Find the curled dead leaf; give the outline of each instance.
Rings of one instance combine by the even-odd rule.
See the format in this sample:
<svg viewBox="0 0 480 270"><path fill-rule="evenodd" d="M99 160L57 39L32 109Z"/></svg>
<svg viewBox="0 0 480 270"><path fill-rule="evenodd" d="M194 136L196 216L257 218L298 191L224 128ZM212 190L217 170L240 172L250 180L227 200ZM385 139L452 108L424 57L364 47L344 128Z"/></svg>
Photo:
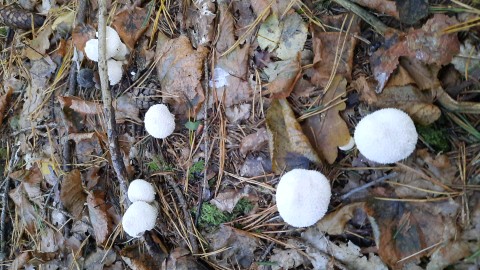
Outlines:
<svg viewBox="0 0 480 270"><path fill-rule="evenodd" d="M84 191L82 184L81 174L79 170L73 170L65 175L62 182L60 196L62 203L65 207L72 215L74 217L78 219L80 218L83 211L83 208L86 201L87 195Z"/></svg>
<svg viewBox="0 0 480 270"><path fill-rule="evenodd" d="M107 240L108 236L111 232L112 227L110 222L110 218L108 215L108 207L101 193L94 192L96 193L89 193L86 200L91 224L94 230L96 243L100 246Z"/></svg>

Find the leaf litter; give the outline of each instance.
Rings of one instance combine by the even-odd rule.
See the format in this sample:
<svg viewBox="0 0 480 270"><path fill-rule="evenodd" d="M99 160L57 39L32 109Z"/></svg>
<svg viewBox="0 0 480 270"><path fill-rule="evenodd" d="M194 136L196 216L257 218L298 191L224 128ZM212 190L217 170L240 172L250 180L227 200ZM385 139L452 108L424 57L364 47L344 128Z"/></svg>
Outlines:
<svg viewBox="0 0 480 270"><path fill-rule="evenodd" d="M1 234L0 257L10 269L387 269L478 269L479 202L478 187L478 73L477 26L457 23L465 21L465 10L477 15L479 9L463 4L459 10L431 2L426 10L425 1L353 1L374 10L349 9L344 0L316 3L293 1L240 1L221 0L174 3L167 1L108 2L108 20L131 52L123 64L124 77L118 86L110 87L115 118L106 119L98 64L82 57L85 42L95 36L102 23L97 15L101 2L58 2L54 8L42 2L20 1L22 8L44 11L45 25L21 32L10 26L12 35L1 34L3 90L0 99L2 125L0 155L4 176L0 184ZM395 164L381 165L367 161L357 150L337 151L348 142L359 120L378 108L396 107L410 114L421 137L412 156ZM284 223L276 210L275 188L281 175L294 168L318 169L331 180L332 198L327 215L309 228L293 228ZM139 238L130 238L119 225L129 202L120 186L119 163L125 168L126 181L142 178L154 185L159 216L153 229ZM153 139L142 127L146 109L156 103L165 103L177 119L175 134L163 140ZM390 27L382 27L371 12L380 12ZM118 144L112 149L111 132L106 123L114 125Z"/></svg>

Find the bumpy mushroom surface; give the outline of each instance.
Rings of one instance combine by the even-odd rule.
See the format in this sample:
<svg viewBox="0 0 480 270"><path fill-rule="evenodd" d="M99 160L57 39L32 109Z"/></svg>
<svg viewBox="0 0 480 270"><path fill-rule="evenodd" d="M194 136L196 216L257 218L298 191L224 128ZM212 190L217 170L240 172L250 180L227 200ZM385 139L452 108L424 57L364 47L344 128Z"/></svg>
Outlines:
<svg viewBox="0 0 480 270"><path fill-rule="evenodd" d="M150 107L146 113L144 121L147 132L154 137L162 139L172 134L175 128L175 122L174 115L170 113L170 112L167 106L163 104L157 104Z"/></svg>
<svg viewBox="0 0 480 270"><path fill-rule="evenodd" d="M328 179L320 172L312 170L299 169L295 169L288 172L282 176L276 190L276 201L278 210L284 221L293 226L298 227L307 227L313 225L324 216L328 209L331 195L331 188Z"/></svg>
<svg viewBox="0 0 480 270"><path fill-rule="evenodd" d="M125 232L132 237L138 237L142 235L146 231L153 229L155 226L158 212L155 207L145 202L141 201L136 201L127 209L122 219L122 225Z"/></svg>
<svg viewBox="0 0 480 270"><path fill-rule="evenodd" d="M124 60L125 56L128 52L126 45L122 43L120 38L117 32L111 27L107 26L106 31L106 59L114 58L118 60ZM86 42L84 50L86 55L89 59L93 61L98 62L98 39L91 39Z"/></svg>
<svg viewBox="0 0 480 270"><path fill-rule="evenodd" d="M142 201L149 203L153 202L155 198L155 191L153 185L148 182L142 179L137 179L133 181L129 184L128 191L128 197L131 202Z"/></svg>
<svg viewBox="0 0 480 270"><path fill-rule="evenodd" d="M378 163L385 164L397 162L408 157L415 149L418 137L418 135L413 122L409 115L400 110L392 108L386 108L374 112L363 118L358 124L354 133L354 139L360 153L370 160Z"/></svg>

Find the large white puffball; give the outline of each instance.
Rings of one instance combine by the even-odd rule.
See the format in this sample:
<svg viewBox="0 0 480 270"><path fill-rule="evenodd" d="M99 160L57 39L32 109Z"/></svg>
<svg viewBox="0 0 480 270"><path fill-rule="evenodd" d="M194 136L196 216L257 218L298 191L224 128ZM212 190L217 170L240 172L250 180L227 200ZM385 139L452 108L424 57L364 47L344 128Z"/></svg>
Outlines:
<svg viewBox="0 0 480 270"><path fill-rule="evenodd" d="M150 107L146 113L144 121L146 130L149 134L156 138L162 139L172 134L175 128L175 122L174 115L170 113L170 112L167 106L163 104L157 104Z"/></svg>
<svg viewBox="0 0 480 270"><path fill-rule="evenodd" d="M331 189L329 181L322 173L313 170L299 169L295 169L288 172L282 176L276 190L276 203L280 215L286 223L296 227L307 227L313 225L324 216L328 209L331 195Z"/></svg>
<svg viewBox="0 0 480 270"><path fill-rule="evenodd" d="M415 149L418 138L418 135L413 122L409 115L399 109L391 108L386 108L374 112L363 118L358 124L354 133L354 139L358 149L363 156L372 161L383 164L393 163L399 161L408 157Z"/></svg>
<svg viewBox="0 0 480 270"><path fill-rule="evenodd" d="M122 62L111 59L107 61L108 74L108 78L111 86L118 84L121 81L123 73L122 66Z"/></svg>
<svg viewBox="0 0 480 270"><path fill-rule="evenodd" d="M145 202L141 201L136 201L127 209L122 219L122 226L125 232L132 237L138 237L142 235L146 231L153 229L155 226L158 212L155 207Z"/></svg>
<svg viewBox="0 0 480 270"><path fill-rule="evenodd" d="M149 203L153 202L155 198L155 191L153 185L146 181L142 179L137 179L133 181L129 184L128 191L128 197L131 202L142 201Z"/></svg>
<svg viewBox="0 0 480 270"><path fill-rule="evenodd" d="M85 53L88 59L89 59L93 61L98 62L99 53L98 52L98 39L91 39L87 41L84 48Z"/></svg>

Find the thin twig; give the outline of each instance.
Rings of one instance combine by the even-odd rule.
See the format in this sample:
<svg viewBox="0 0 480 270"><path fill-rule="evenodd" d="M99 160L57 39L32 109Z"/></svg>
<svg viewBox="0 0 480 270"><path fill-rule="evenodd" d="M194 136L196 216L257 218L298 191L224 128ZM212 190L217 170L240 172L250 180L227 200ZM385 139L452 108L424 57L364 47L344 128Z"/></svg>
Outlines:
<svg viewBox="0 0 480 270"><path fill-rule="evenodd" d="M358 192L368 188L379 183L397 176L398 174L397 172L393 172L391 173L386 175L375 180L353 189L348 192L340 197L342 201L354 194Z"/></svg>
<svg viewBox="0 0 480 270"><path fill-rule="evenodd" d="M125 210L131 204L127 198L127 186L128 180L126 168L120 151L116 126L115 113L112 102L112 96L109 87L106 53L106 29L107 9L106 0L97 1L99 5L98 12L98 28L99 50L99 58L98 64L100 81L102 96L103 106L107 127L107 134L110 153L113 167L119 182L121 196L120 200Z"/></svg>
<svg viewBox="0 0 480 270"><path fill-rule="evenodd" d="M390 28L387 26L376 17L372 15L361 7L356 4L351 2L348 0L334 0L336 3L342 6L346 9L354 13L361 18L375 29L380 35L384 36L386 33Z"/></svg>

